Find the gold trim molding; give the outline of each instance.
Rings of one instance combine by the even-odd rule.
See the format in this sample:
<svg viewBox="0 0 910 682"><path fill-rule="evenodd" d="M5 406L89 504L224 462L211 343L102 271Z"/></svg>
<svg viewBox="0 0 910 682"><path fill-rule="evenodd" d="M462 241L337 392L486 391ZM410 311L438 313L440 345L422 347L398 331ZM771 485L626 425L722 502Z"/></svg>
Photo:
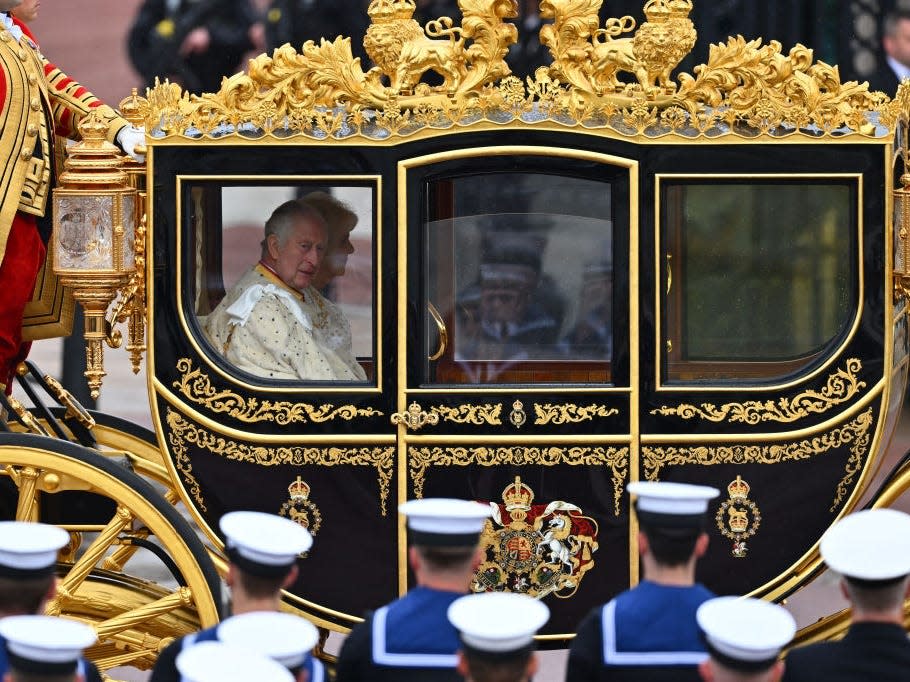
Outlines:
<svg viewBox="0 0 910 682"><path fill-rule="evenodd" d="M263 466L289 465L294 466L316 465L323 466L351 465L375 467L378 475L380 509L382 516L386 515L390 484L393 471L395 447L366 447L354 448L328 447L324 448L291 446L275 448L240 442L213 434L189 422L180 414L168 407L165 421L169 427L168 440L174 453L175 466L185 478L191 495L202 511L206 511L199 485L192 472L192 465L188 453L188 445L193 445L212 454L231 460Z"/></svg>
<svg viewBox="0 0 910 682"><path fill-rule="evenodd" d="M846 367L837 371L828 377L825 387L819 391L812 389L804 391L790 399L781 398L777 401L748 401L744 403L727 403L717 407L711 403L703 403L699 406L684 403L674 407L664 406L650 411L651 415L677 416L683 419L698 418L715 422L727 421L755 425L765 421L786 422L793 422L813 414L822 414L830 409L851 399L866 386L866 382L857 379L857 375L862 369L861 361L856 358L849 358L846 363Z"/></svg>
<svg viewBox="0 0 910 682"><path fill-rule="evenodd" d="M455 407L442 405L431 407L430 412L435 413L447 421L462 424L485 425L502 425L501 417L502 403L495 404L484 404L478 405L466 404Z"/></svg>
<svg viewBox="0 0 910 682"><path fill-rule="evenodd" d="M371 407L359 408L349 404L337 406L328 403L317 406L306 403L295 403L288 401L280 401L260 400L254 397L248 398L227 389L218 390L212 385L209 377L198 368L194 369L190 358L180 358L176 366L182 377L172 385L188 400L219 414L224 414L247 423L270 421L282 426L294 423L321 423L331 421L337 418L351 420L360 417L383 416L382 412Z"/></svg>
<svg viewBox="0 0 910 682"><path fill-rule="evenodd" d="M614 493L614 514L619 516L620 504L629 465L629 447L558 447L554 446L536 447L412 447L408 447L408 464L415 498L422 498L427 469L432 466L467 466L474 465L488 467L505 465L520 466L534 465L539 466L607 466L611 468Z"/></svg>
<svg viewBox="0 0 910 682"><path fill-rule="evenodd" d="M833 512L846 495L848 487L862 467L863 459L868 452L871 437L870 430L873 423L873 410L869 408L847 424L821 435L795 442L771 445L745 445L678 447L642 447L642 462L645 475L648 480L657 480L661 470L664 466L693 464L707 466L722 464L775 464L809 459L843 446L849 446L851 454L845 466L844 476L838 484L832 504L829 510Z"/></svg>
<svg viewBox="0 0 910 682"><path fill-rule="evenodd" d="M883 136L890 133L910 93L899 93L894 101L855 81L841 82L838 67L815 61L812 50L798 44L784 54L780 42L736 37L709 47L707 62L673 79L672 73L696 45L697 34L690 18L693 0L644 0L641 18L626 16L599 21L602 0L540 0L540 12L546 20L537 37L553 60L523 82L512 75L503 57L518 39L519 27L509 21L517 16L515 0L459 0L460 22L443 16L420 25L413 17L416 0L371 0L368 11L371 23L361 41L374 66L365 72L351 49L352 37L306 41L298 51L288 44L250 60L247 72L225 78L218 93L190 94L171 82L160 83L148 91L149 110L145 125L153 138L302 137L313 139L362 137L376 140L409 136L419 131L515 122L606 129L625 137L756 137ZM421 81L432 70L443 82L433 87ZM631 73L633 83L623 83L616 74Z"/></svg>
<svg viewBox="0 0 910 682"><path fill-rule="evenodd" d="M594 417L606 417L619 413L618 409L596 404L585 406L580 406L573 404L543 404L535 403L534 408L536 417L534 422L536 425L577 423L590 420Z"/></svg>

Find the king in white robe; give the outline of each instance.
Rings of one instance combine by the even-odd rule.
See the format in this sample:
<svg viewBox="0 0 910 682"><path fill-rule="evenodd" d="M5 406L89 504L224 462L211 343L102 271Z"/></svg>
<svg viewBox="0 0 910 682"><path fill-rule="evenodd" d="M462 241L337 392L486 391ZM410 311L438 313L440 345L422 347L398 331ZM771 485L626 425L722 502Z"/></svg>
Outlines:
<svg viewBox="0 0 910 682"><path fill-rule="evenodd" d="M295 381L366 381L366 374L353 355L350 325L339 308L311 286L300 292L288 286L274 273L260 263L244 274L207 318L205 328L212 342L228 361L241 370L262 377Z"/></svg>

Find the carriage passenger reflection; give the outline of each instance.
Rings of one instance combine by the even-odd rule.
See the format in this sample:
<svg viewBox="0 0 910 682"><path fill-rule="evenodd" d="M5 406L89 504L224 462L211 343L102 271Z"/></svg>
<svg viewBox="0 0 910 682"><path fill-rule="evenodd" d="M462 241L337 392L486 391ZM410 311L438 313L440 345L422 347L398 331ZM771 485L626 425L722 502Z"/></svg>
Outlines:
<svg viewBox="0 0 910 682"><path fill-rule="evenodd" d="M260 262L243 275L206 320L206 330L214 345L238 368L258 376L296 381L363 381L366 375L351 354L343 352L339 339L343 339L346 322L340 312L334 315L329 303L312 285L324 257L327 241L326 221L316 209L301 200L291 200L278 207L266 223ZM348 324L346 337L350 340L350 328Z"/></svg>
<svg viewBox="0 0 910 682"><path fill-rule="evenodd" d="M608 360L612 353L612 263L606 260L600 260L586 264L583 272L576 321L572 328L560 342L567 356L577 359L587 359Z"/></svg>
<svg viewBox="0 0 910 682"><path fill-rule="evenodd" d="M541 358L552 351L560 327L548 304L546 293L541 288L541 240L528 236L522 244L516 235L511 235L484 251L480 271L479 286L467 287L459 298L459 310L461 314L457 360L516 361Z"/></svg>

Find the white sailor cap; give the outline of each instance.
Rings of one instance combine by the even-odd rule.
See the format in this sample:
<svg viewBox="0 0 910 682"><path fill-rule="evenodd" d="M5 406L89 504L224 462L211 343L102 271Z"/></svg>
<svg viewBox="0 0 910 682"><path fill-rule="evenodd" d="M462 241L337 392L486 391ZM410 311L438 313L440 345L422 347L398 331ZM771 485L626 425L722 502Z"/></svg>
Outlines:
<svg viewBox="0 0 910 682"><path fill-rule="evenodd" d="M248 682L255 681L282 682L293 682L294 678L287 668L265 656L251 653L249 650L230 646L221 642L208 640L196 643L180 652L176 659L176 667L182 678L190 682Z"/></svg>
<svg viewBox="0 0 910 682"><path fill-rule="evenodd" d="M0 521L0 576L12 578L32 578L41 575L51 575L54 571L59 550L68 544L70 538L67 532L56 526L41 523L10 521Z"/></svg>
<svg viewBox="0 0 910 682"><path fill-rule="evenodd" d="M549 608L540 601L524 594L493 592L470 595L459 598L450 605L447 612L448 620L459 632L466 653L497 657L513 655L527 651L532 647L534 635L549 619Z"/></svg>
<svg viewBox="0 0 910 682"><path fill-rule="evenodd" d="M52 616L36 615L9 616L0 621L0 635L5 641L10 667L21 672L39 675L65 675L75 672L78 661L84 649L94 644L97 638L94 630L89 626L80 622Z"/></svg>
<svg viewBox="0 0 910 682"><path fill-rule="evenodd" d="M627 490L638 497L635 508L641 522L662 526L699 526L707 510L708 502L719 495L719 489L707 486L668 482L639 481L628 484Z"/></svg>
<svg viewBox="0 0 910 682"><path fill-rule="evenodd" d="M896 580L910 574L910 515L894 509L871 509L857 512L844 517L833 525L822 537L820 544L820 554L830 569L852 580L866 582L887 582Z"/></svg>
<svg viewBox="0 0 910 682"><path fill-rule="evenodd" d="M277 515L251 511L235 511L223 515L220 520L220 527L225 536L226 551L229 559L242 570L250 574L265 577L275 577L287 574L300 554L307 551L312 546L312 537L306 529L293 521Z"/></svg>
<svg viewBox="0 0 910 682"><path fill-rule="evenodd" d="M301 668L319 639L318 629L304 618L286 613L270 611L259 611L245 613L230 617L217 626L217 639L233 648L247 649L254 653L264 655L292 670Z"/></svg>
<svg viewBox="0 0 910 682"><path fill-rule="evenodd" d="M458 499L444 498L427 498L407 501L399 506L399 511L407 517L407 524L411 534L411 540L414 544L433 546L471 546L477 543L485 522L492 514L490 507L481 503Z"/></svg>
<svg viewBox="0 0 910 682"><path fill-rule="evenodd" d="M796 624L792 615L781 606L758 599L727 596L708 600L699 607L696 614L697 623L704 635L709 653L717 662L726 667L743 671L758 671L767 669L775 662L783 647L790 642L796 631Z"/></svg>

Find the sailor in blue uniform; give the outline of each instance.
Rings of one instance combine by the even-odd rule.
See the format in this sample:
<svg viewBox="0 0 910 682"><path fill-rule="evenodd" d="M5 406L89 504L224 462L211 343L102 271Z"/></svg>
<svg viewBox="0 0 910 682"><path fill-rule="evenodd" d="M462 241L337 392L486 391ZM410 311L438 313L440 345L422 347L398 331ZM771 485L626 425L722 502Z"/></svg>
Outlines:
<svg viewBox="0 0 910 682"><path fill-rule="evenodd" d="M785 665L778 658L782 650L792 639L796 631L796 624L792 615L781 606L757 599L726 596L712 599L702 604L697 611L696 618L703 635L710 657L700 664L699 670L705 682L779 682Z"/></svg>
<svg viewBox="0 0 910 682"><path fill-rule="evenodd" d="M47 603L56 595L56 567L58 551L69 543L70 537L67 532L55 526L33 522L0 521L0 596L0 619L12 616L44 614ZM101 682L101 677L96 667L91 662L81 659L79 665L87 682ZM9 668L2 636L0 633L0 679Z"/></svg>
<svg viewBox="0 0 910 682"><path fill-rule="evenodd" d="M249 651L272 659L286 667L294 676L297 682L326 682L320 661L316 661L311 654L319 639L318 630L313 624L301 617L287 613L268 611L258 611L232 616L221 623L217 629L218 641L236 649ZM313 662L319 664L318 676L313 675Z"/></svg>
<svg viewBox="0 0 910 682"><path fill-rule="evenodd" d="M457 670L467 682L530 682L539 665L535 650L534 636L549 618L549 608L542 602L525 594L491 592L460 597L448 608L448 619L458 631L461 644L458 654Z"/></svg>
<svg viewBox="0 0 910 682"><path fill-rule="evenodd" d="M910 679L910 644L904 623L904 602L910 595L910 515L894 509L871 509L848 515L832 526L820 540L820 553L829 569L841 576L841 590L850 603L850 624L845 636L838 641L824 642L791 649L785 660L784 682L796 682L822 680L826 682L850 682L871 680L886 682Z"/></svg>
<svg viewBox="0 0 910 682"><path fill-rule="evenodd" d="M222 515L219 525L225 537L225 546L229 564L226 580L232 595L232 615L263 611L276 612L281 609L281 590L291 585L298 576L297 557L312 546L312 535L299 524L280 516L252 511L237 511ZM159 655L150 678L150 682L176 682L181 679L175 661L181 651L198 642L219 640L220 624L176 640ZM309 678L308 682L322 682L326 676L321 661L308 654L303 667Z"/></svg>
<svg viewBox="0 0 910 682"><path fill-rule="evenodd" d="M413 682L459 681L456 652L460 647L457 630L447 620L447 609L457 599L467 593L476 568L480 563L479 538L484 522L492 514L488 506L469 501L438 498L408 501L398 508L406 518L410 536L409 561L418 585L400 599L379 609L353 630L342 646L337 667L336 682L384 681Z"/></svg>
<svg viewBox="0 0 910 682"><path fill-rule="evenodd" d="M180 652L176 658L176 669L186 682L294 682L294 677L283 665L261 654L252 653L248 650L238 649L218 641L207 640L193 644Z"/></svg>
<svg viewBox="0 0 910 682"><path fill-rule="evenodd" d="M52 616L36 615L20 615L0 619L0 633L5 643L4 650L10 667L3 678L9 682L23 682L27 680L53 680L57 682L82 682L85 678L85 668L82 651L96 642L97 637L95 631L84 623Z"/></svg>
<svg viewBox="0 0 910 682"><path fill-rule="evenodd" d="M716 488L676 483L654 482L633 482L628 485L629 492L637 496L635 508L640 528L638 540L644 578L641 583L591 612L581 624L570 649L566 678L568 682L667 680L682 682L699 679L697 667L707 656L695 619L696 609L714 594L695 581L695 564L707 549L708 539L704 526L708 502L720 493Z"/></svg>

